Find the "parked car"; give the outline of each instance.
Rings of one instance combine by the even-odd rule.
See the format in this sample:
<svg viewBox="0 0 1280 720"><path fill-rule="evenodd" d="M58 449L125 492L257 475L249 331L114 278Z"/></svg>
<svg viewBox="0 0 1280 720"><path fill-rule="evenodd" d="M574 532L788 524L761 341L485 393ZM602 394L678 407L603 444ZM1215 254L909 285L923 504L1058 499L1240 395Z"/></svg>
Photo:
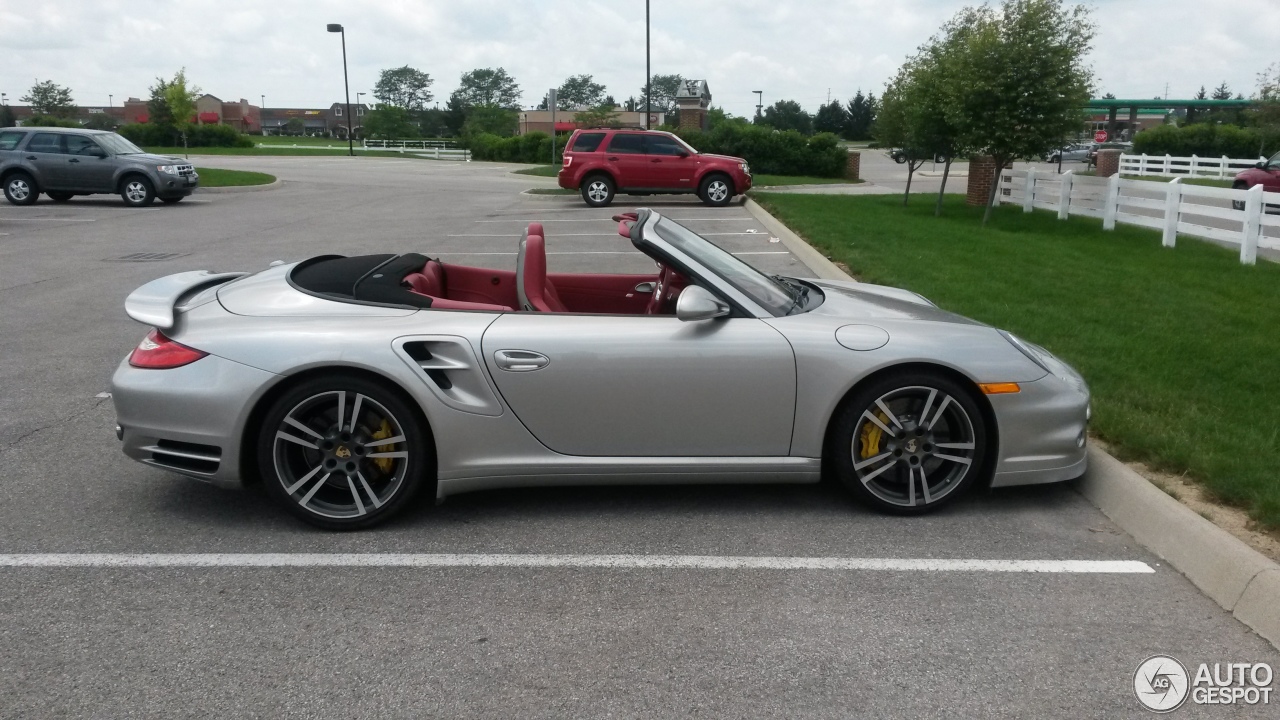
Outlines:
<svg viewBox="0 0 1280 720"><path fill-rule="evenodd" d="M905 164L909 157L909 153L906 149L900 148L891 148L888 152L889 157L899 164ZM939 154L933 155L933 163L945 163L946 159L945 155Z"/></svg>
<svg viewBox="0 0 1280 720"><path fill-rule="evenodd" d="M114 373L111 389L124 454L141 463L232 489L259 478L268 494L303 521L335 530L372 526L403 510L416 494L434 498L486 488L595 483L819 482L824 470L863 502L888 513L917 514L944 506L973 488L1066 481L1085 472L1090 393L1079 374L1043 348L942 309L911 291L869 284L767 275L670 219L646 208L619 219L619 234L658 265L646 275L547 273L544 227L532 222L519 242L514 270L447 264L416 253L320 257L250 273L183 272L145 284L126 299L125 311L150 330Z"/></svg>
<svg viewBox="0 0 1280 720"><path fill-rule="evenodd" d="M575 130L567 144L558 178L560 187L580 190L583 200L592 208L610 205L618 191L630 195L673 194L696 193L707 205L720 206L728 204L732 197L750 190L752 178L747 162L741 158L699 152L671 133L630 129L601 128Z"/></svg>
<svg viewBox="0 0 1280 720"><path fill-rule="evenodd" d="M75 196L102 193L119 194L126 204L137 207L149 205L157 198L166 203L175 203L187 196L198 186L199 178L191 164L183 159L146 153L128 140L113 132L74 128L23 127L0 129L0 180L7 200L14 205L32 205L42 192L57 202L65 202Z"/></svg>
<svg viewBox="0 0 1280 720"><path fill-rule="evenodd" d="M1240 172L1235 177L1232 185L1232 189L1248 189L1261 184L1266 192L1280 193L1280 151L1264 162L1259 162L1253 167ZM1232 200L1233 209L1243 210L1245 206L1244 201ZM1269 204L1264 208L1268 212L1275 212L1280 208L1273 204Z"/></svg>
<svg viewBox="0 0 1280 720"><path fill-rule="evenodd" d="M1090 154L1094 146L1093 144L1087 144L1073 143L1064 146L1057 150L1050 152L1045 158L1046 161L1051 163L1080 161L1081 162L1090 162Z"/></svg>

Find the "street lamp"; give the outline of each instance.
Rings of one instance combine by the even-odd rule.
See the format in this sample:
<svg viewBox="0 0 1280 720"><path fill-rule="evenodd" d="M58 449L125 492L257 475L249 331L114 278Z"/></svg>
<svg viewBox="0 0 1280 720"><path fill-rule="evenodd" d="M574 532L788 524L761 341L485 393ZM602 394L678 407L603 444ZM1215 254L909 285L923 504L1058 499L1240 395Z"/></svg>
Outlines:
<svg viewBox="0 0 1280 720"><path fill-rule="evenodd" d="M327 31L331 33L339 33L341 36L342 44L344 79L344 93L346 110L349 147L350 156L354 156L353 138L352 136L349 95L349 87L347 73L347 64L345 48L345 32L342 24L327 24Z"/></svg>
<svg viewBox="0 0 1280 720"><path fill-rule="evenodd" d="M759 90L751 91L758 96L757 103L757 112L756 116L757 120L761 117L762 101L762 91Z"/></svg>
<svg viewBox="0 0 1280 720"><path fill-rule="evenodd" d="M649 0L646 0L645 4L646 18L646 79L645 90L646 94L645 99L645 129L651 129L651 119L652 115L651 100L651 82L650 51L650 5Z"/></svg>
<svg viewBox="0 0 1280 720"><path fill-rule="evenodd" d="M113 95L109 93L109 108L113 108Z"/></svg>

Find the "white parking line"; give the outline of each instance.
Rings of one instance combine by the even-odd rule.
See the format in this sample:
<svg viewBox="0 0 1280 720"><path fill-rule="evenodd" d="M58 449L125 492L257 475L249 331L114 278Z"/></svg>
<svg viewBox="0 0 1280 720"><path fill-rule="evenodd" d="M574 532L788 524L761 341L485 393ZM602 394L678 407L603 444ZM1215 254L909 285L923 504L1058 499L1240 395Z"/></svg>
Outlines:
<svg viewBox="0 0 1280 720"><path fill-rule="evenodd" d="M677 555L557 555L535 554L283 553L208 553L192 554L59 553L55 554L0 554L0 567L52 567L56 568L109 567L484 567L638 569L795 570L942 572L1066 573L1150 574L1155 569L1139 561L928 559L812 557L753 557Z"/></svg>
<svg viewBox="0 0 1280 720"><path fill-rule="evenodd" d="M755 222L755 218L748 216L729 216L731 217L711 218L668 218L679 222L706 221L744 221ZM556 219L553 218L542 222L550 223L553 222L557 223L564 222L618 222L608 218L590 218ZM476 220L475 223L520 223L527 222L521 217L508 220Z"/></svg>
<svg viewBox="0 0 1280 720"><path fill-rule="evenodd" d="M0 220L8 222L37 222L41 221L60 222L95 222L97 219L67 218L47 218L49 217L34 218L4 217L0 216Z"/></svg>
<svg viewBox="0 0 1280 720"><path fill-rule="evenodd" d="M617 233L561 233L557 232L552 237L612 237L617 235ZM748 232L729 232L699 233L702 237L713 236L764 235L762 232L753 230ZM512 233L501 233L497 234L452 234L446 236L448 237L501 237L503 238L512 237Z"/></svg>
<svg viewBox="0 0 1280 720"><path fill-rule="evenodd" d="M635 250L628 251L577 251L545 252L546 255L633 255L643 257L649 257ZM498 256L516 256L518 252L482 252L460 251L431 251L432 255ZM789 255L789 251L753 251L730 253L734 255Z"/></svg>

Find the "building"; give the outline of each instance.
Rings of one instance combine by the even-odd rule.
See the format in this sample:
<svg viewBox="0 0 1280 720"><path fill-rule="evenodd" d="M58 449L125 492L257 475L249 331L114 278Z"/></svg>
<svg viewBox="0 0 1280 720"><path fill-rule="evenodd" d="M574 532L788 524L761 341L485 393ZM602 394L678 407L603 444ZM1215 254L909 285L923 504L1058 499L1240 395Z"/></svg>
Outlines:
<svg viewBox="0 0 1280 720"><path fill-rule="evenodd" d="M711 94L705 80L684 80L675 97L679 112L679 128L683 130L707 130L709 126L709 110L711 103Z"/></svg>
<svg viewBox="0 0 1280 720"><path fill-rule="evenodd" d="M531 110L520 112L518 121L517 134L522 135L532 132L541 132L549 134L552 132L552 112L548 110ZM645 128L646 113L642 111L624 111L618 110L616 114L615 120L609 124L619 127L636 128ZM578 111L556 111L554 127L555 132L570 132L578 128L577 119ZM650 126L655 128L665 123L665 113L661 112L649 113Z"/></svg>
<svg viewBox="0 0 1280 720"><path fill-rule="evenodd" d="M252 105L242 98L237 102L226 102L209 94L205 94L196 100L196 122L200 124L222 124L229 125L244 133L259 133L262 128L261 108Z"/></svg>
<svg viewBox="0 0 1280 720"><path fill-rule="evenodd" d="M354 121L349 123L348 119L343 116L346 111L346 103L333 103L330 107L328 128L331 136L346 140L348 127L354 128L354 135L357 139L363 136L363 118L370 108L365 104L359 103L351 105L351 113L355 116Z"/></svg>
<svg viewBox="0 0 1280 720"><path fill-rule="evenodd" d="M125 114L124 108L112 106L75 106L69 119L74 120L83 124L90 124L96 117L107 116L113 118L116 125L124 123ZM20 126L36 114L29 105L11 105L8 106L14 117L16 125Z"/></svg>

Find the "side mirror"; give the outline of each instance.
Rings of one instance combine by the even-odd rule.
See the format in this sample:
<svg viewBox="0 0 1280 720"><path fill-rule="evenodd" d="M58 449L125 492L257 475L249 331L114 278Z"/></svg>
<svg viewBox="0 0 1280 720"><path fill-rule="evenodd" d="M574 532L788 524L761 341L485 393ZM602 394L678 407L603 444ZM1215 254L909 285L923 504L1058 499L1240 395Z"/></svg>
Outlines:
<svg viewBox="0 0 1280 720"><path fill-rule="evenodd" d="M1265 170L1267 166L1265 162L1260 161L1254 164L1255 169Z"/></svg>
<svg viewBox="0 0 1280 720"><path fill-rule="evenodd" d="M707 320L725 316L730 313L730 307L718 299L708 291L696 285L690 285L681 292L676 304L676 315L679 320L687 322Z"/></svg>
<svg viewBox="0 0 1280 720"><path fill-rule="evenodd" d="M689 157L689 153L685 151L678 151L677 156L681 158L685 158Z"/></svg>
<svg viewBox="0 0 1280 720"><path fill-rule="evenodd" d="M104 149L100 148L89 148L88 155L99 158L104 158L109 157L107 153Z"/></svg>

